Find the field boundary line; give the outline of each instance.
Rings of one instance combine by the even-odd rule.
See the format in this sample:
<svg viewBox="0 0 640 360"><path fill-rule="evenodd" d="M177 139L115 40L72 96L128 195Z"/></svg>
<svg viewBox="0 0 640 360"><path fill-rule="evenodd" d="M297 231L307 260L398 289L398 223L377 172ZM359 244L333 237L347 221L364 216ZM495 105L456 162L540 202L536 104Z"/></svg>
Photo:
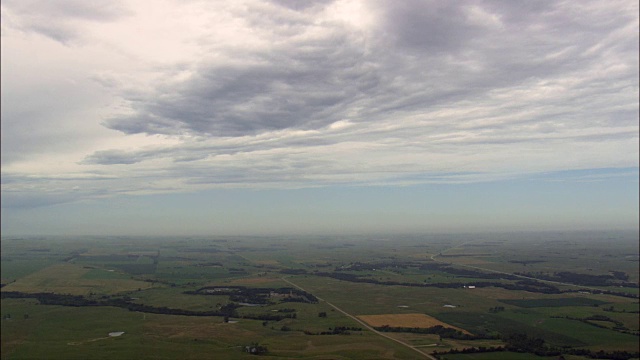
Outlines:
<svg viewBox="0 0 640 360"><path fill-rule="evenodd" d="M376 330L363 321L359 319L354 315L350 314L333 304L315 295L314 295L318 300L324 302L331 307L362 325L367 329L378 335L398 343L417 352L426 357L432 360L438 360L433 356L424 352L417 348L409 344L402 341L389 336L381 332ZM308 291L284 277L283 276L281 279L286 282L295 287L303 291L307 292Z"/></svg>

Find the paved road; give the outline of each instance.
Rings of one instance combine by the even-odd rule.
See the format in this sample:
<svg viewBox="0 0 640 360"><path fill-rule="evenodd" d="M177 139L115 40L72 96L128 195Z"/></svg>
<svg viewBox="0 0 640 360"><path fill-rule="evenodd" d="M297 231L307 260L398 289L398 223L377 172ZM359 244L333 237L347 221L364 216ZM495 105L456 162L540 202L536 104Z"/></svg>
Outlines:
<svg viewBox="0 0 640 360"><path fill-rule="evenodd" d="M338 311L347 316L351 318L360 324L367 329L383 337L396 342L419 353L429 359L436 360L438 359L429 354L424 352L413 346L400 340L391 337L383 333L376 330L355 316L350 314L331 303L317 296L315 297L319 300L324 302ZM286 278L282 276L282 280L303 291L307 292L307 290L292 282Z"/></svg>

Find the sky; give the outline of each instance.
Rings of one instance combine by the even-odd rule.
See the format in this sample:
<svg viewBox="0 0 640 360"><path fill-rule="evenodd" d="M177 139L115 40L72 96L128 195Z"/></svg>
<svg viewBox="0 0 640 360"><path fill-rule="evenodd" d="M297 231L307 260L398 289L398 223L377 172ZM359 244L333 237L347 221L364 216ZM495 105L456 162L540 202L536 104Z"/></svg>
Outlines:
<svg viewBox="0 0 640 360"><path fill-rule="evenodd" d="M639 10L637 1L619 0L587 1L445 1L239 0L235 1L2 0L1 9L1 229L3 234L98 235L203 235L392 233L559 230L638 229L639 205Z"/></svg>

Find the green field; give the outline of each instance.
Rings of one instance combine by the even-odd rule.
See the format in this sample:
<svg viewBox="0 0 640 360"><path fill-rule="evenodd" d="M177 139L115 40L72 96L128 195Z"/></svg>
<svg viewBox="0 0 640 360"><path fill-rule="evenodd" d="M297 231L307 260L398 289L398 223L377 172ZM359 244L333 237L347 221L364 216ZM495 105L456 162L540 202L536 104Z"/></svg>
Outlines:
<svg viewBox="0 0 640 360"><path fill-rule="evenodd" d="M561 298L539 299L506 300L499 300L502 302L507 304L525 308L548 307L559 307L582 306L598 306L603 304L607 304L607 302L593 299L578 297L572 297L570 298Z"/></svg>
<svg viewBox="0 0 640 360"><path fill-rule="evenodd" d="M638 262L628 261L637 252L637 234L624 233L616 238L619 243L602 245L612 235L595 233L531 234L461 235L399 236L395 238L339 237L275 238L271 237L149 238L30 238L2 240L2 359L120 359L255 359L242 350L255 343L268 348L268 359L425 359L424 353L515 345L502 339L521 334L543 341L543 349L576 349L636 352L639 345L637 282ZM383 315L390 318L402 314L426 314L450 327L465 330L469 338L405 330L384 333L387 339L353 318L362 315ZM575 284L560 285L512 276L513 272L525 272L542 277L567 272L580 281L600 282L606 286ZM539 359L526 349L523 353L507 352L438 355L443 359ZM585 359L566 352L565 359ZM430 325L417 322L414 327L426 329ZM122 336L109 337L113 331L124 331ZM610 293L594 293L596 288Z"/></svg>

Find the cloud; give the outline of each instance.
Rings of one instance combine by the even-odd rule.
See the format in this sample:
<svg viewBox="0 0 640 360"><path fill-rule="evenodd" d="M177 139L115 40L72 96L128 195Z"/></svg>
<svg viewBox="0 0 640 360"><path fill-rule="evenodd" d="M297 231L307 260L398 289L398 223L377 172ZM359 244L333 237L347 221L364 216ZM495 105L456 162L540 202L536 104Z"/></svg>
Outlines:
<svg viewBox="0 0 640 360"><path fill-rule="evenodd" d="M2 2L4 19L8 19L14 27L26 32L34 32L67 45L83 37L82 22L104 22L113 21L128 13L118 1L102 0L88 2L80 0L59 0L55 1L39 0L8 0Z"/></svg>
<svg viewBox="0 0 640 360"><path fill-rule="evenodd" d="M112 176L97 173L91 174L90 173L74 175L73 174L58 176L16 175L3 173L1 180L2 184L2 200L1 207L11 209L26 209L75 202L83 199L95 197L104 196L109 192L103 188L96 187L97 184L114 180Z"/></svg>
<svg viewBox="0 0 640 360"><path fill-rule="evenodd" d="M132 102L133 115L112 119L106 122L107 127L129 134L136 133L179 135L188 134L215 136L237 136L290 128L305 129L320 128L339 120L348 114L350 105L362 99L379 81L374 70L359 61L363 54L356 48L348 47L344 38L329 38L288 44L280 49L275 48L266 53L251 55L257 59L248 64L228 65L202 64L188 80L172 84L164 84L149 94L135 94L136 100ZM340 46L340 42L345 42L345 47Z"/></svg>
<svg viewBox="0 0 640 360"><path fill-rule="evenodd" d="M91 164L107 165L120 164L134 164L140 162L145 158L143 156L137 155L116 150L108 150L106 151L98 151L84 159L82 163Z"/></svg>
<svg viewBox="0 0 640 360"><path fill-rule="evenodd" d="M321 0L307 1L285 0L271 0L272 3L294 10L298 11L302 11L307 10L311 8L323 7L333 2L335 0Z"/></svg>
<svg viewBox="0 0 640 360"><path fill-rule="evenodd" d="M3 194L25 192L48 194L48 186L60 183L59 194L76 190L72 198L198 190L216 187L263 187L292 188L347 184L353 185L475 182L497 180L553 171L637 166L638 157L638 5L625 1L599 2L423 1L325 1L309 2L244 0L240 2L161 2L151 11L138 3L35 2L3 2L3 46L15 51L3 54L2 134L3 174L18 179L3 186ZM20 36L14 30L41 34L60 43ZM47 62L27 57L32 47L48 54ZM82 176L102 172L106 180ZM62 174L74 175L63 182L59 179Z"/></svg>
<svg viewBox="0 0 640 360"><path fill-rule="evenodd" d="M377 35L388 38L388 45L403 49L412 51L412 54L433 55L440 53L456 53L477 36L483 29L475 22L470 21L465 13L466 4L454 2L424 1L420 0L412 0L399 2L378 1L374 7L379 19L378 27L375 31Z"/></svg>
<svg viewBox="0 0 640 360"><path fill-rule="evenodd" d="M266 48L233 50L234 63L203 60L196 63L188 77L179 81L160 81L153 91L122 94L131 105L131 113L106 120L105 126L129 134L193 135L218 137L252 135L282 129L318 129L344 119L354 122L373 122L386 117L420 114L437 107L457 106L459 101L475 101L481 104L490 93L530 84L536 79L552 82L573 76L586 77L592 71L602 71L603 60L610 63L609 69L632 66L634 42L617 39L616 46L598 38L586 38L585 34L592 31L614 32L620 30L614 23L588 22L567 22L567 12L581 10L543 7L501 9L493 3L474 5L472 12L465 2L448 3L416 1L412 2L385 2L372 8L376 20L366 31L356 31L348 24L335 21L329 8L312 16L294 16L287 18L277 10L266 7L261 15L253 13L249 21L264 40L274 44ZM601 76L599 81L621 81L634 70L628 69L612 76ZM295 26L296 34L281 34L272 29L287 25ZM595 46L603 48L601 56L583 56ZM495 19L499 26L480 26L486 17ZM614 57L603 50L612 46L619 47ZM255 22L256 17L263 19L278 19L277 27L270 21ZM522 24L518 15L525 13L530 22ZM589 86L598 85L595 81L589 81ZM562 33L562 37L554 36L554 32Z"/></svg>

